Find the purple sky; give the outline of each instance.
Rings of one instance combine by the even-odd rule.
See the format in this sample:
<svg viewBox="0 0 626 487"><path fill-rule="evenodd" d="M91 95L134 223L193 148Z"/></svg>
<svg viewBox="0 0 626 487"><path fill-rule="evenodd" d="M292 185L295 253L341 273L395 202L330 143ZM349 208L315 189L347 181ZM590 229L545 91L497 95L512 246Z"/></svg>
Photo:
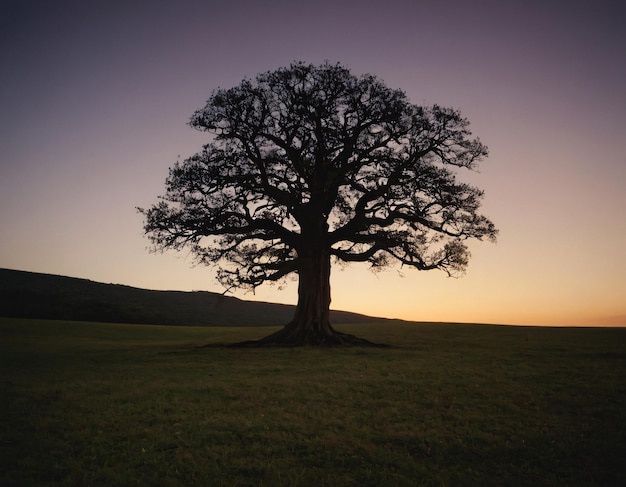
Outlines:
<svg viewBox="0 0 626 487"><path fill-rule="evenodd" d="M531 324L626 325L626 149L626 30L622 25L626 9L621 1L464 1L430 2L390 0L384 2L350 1L105 1L0 1L0 267L60 274L149 288L222 291L209 268L194 268L187 254L150 255L135 206L150 206L162 192L169 165L198 151L208 138L185 125L195 109L202 107L214 88L235 86L241 79L300 60L313 63L340 62L357 74L374 73L392 87L404 89L413 102L458 107L491 152L479 174L460 175L486 191L484 211L502 231L497 244L472 244L473 258L466 276L455 281L440 273L393 270L372 276L364 265L333 271L333 307L383 316L420 320ZM281 290L268 285L243 298L295 303L295 286Z"/></svg>

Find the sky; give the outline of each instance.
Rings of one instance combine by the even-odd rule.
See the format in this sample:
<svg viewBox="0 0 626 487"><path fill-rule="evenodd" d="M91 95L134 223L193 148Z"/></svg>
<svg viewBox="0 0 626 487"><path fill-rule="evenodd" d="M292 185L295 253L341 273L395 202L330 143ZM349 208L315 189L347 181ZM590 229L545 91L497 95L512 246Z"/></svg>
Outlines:
<svg viewBox="0 0 626 487"><path fill-rule="evenodd" d="M414 104L440 104L459 109L491 152L476 173L460 173L460 178L485 190L483 212L500 228L498 243L472 242L472 258L465 277L449 278L441 271L424 272L395 268L373 275L365 264L332 269L332 307L377 316L410 320L535 325L626 326L626 56L626 30L622 26L626 8L621 0L371 1L190 1L70 1L0 0L0 267L70 276L151 289L223 291L212 268L195 266L188 252L151 254L136 207L149 207L162 194L169 166L199 151L210 137L187 126L191 113L204 106L213 89L235 86L244 78L288 65L293 61L342 63L357 75L368 73L378 76L390 87L403 89ZM295 304L297 295L295 283L282 289L266 284L252 294L234 293L239 298Z"/></svg>

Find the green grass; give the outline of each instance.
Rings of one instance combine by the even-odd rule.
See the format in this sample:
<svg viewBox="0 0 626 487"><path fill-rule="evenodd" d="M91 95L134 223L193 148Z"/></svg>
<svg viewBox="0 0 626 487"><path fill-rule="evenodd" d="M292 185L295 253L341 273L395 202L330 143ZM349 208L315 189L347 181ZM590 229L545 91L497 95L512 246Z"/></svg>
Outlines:
<svg viewBox="0 0 626 487"><path fill-rule="evenodd" d="M478 485L587 486L626 485L626 329L533 328L462 325L387 323L347 326L340 329L390 345L394 348L304 349L236 349L202 345L253 339L269 333L272 328L191 328L0 319L0 485L5 486L157 486L310 486L447 486Z"/></svg>

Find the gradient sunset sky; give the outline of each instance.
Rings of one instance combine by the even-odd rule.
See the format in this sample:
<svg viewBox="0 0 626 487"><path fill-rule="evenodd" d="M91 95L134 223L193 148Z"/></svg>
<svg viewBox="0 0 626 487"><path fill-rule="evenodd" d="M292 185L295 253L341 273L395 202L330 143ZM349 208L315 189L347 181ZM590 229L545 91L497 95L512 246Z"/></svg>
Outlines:
<svg viewBox="0 0 626 487"><path fill-rule="evenodd" d="M485 191L484 212L500 230L499 243L472 242L472 259L466 276L456 280L442 273L395 269L372 275L365 264L332 270L333 308L408 320L550 325L626 325L626 38L624 1L577 1L422 1L418 0L354 1L62 1L0 0L0 267L65 275L153 289L223 291L207 267L194 267L187 253L150 254L136 206L149 207L163 191L168 169L177 159L193 155L209 138L186 125L193 111L203 106L214 88L236 86L242 78L287 65L293 61L342 63L355 74L374 73L394 88L402 88L415 104L438 104L459 108L491 153L478 172L460 175ZM296 285L280 290L267 284L252 294L235 293L242 298L295 304Z"/></svg>

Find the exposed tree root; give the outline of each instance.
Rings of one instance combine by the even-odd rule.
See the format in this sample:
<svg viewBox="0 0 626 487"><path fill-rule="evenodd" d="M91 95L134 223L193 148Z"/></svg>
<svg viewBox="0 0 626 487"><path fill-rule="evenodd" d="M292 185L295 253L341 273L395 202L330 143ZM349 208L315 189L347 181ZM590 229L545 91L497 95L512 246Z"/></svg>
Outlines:
<svg viewBox="0 0 626 487"><path fill-rule="evenodd" d="M380 347L387 347L387 345L375 343L363 338L358 337L354 335L338 332L334 330L330 326L322 332L312 329L304 329L290 324L272 334L260 339L240 342L229 345L229 347L244 348L273 347L321 346L322 347L338 347L357 346Z"/></svg>

